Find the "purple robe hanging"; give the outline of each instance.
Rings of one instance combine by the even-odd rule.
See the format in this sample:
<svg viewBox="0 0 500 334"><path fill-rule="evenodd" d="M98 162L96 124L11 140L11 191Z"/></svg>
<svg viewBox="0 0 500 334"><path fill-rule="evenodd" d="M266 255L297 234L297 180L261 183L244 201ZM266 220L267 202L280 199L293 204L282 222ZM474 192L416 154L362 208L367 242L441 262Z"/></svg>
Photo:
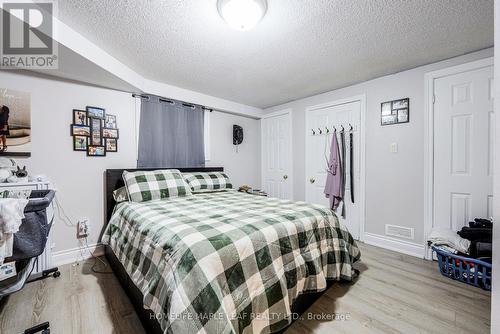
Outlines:
<svg viewBox="0 0 500 334"><path fill-rule="evenodd" d="M328 163L327 176L325 188L324 192L326 196L330 201L330 207L336 210L342 200L342 166L338 142L336 134L336 130L333 134L330 151L330 157Z"/></svg>

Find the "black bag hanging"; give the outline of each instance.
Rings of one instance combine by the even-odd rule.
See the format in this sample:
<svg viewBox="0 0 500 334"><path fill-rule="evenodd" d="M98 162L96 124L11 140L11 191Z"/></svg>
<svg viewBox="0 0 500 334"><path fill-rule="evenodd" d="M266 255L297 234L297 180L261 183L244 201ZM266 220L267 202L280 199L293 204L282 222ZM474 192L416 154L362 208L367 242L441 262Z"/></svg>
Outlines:
<svg viewBox="0 0 500 334"><path fill-rule="evenodd" d="M346 154L346 149L345 132L343 127L341 133L340 131L341 143L341 163L343 168L342 169L342 178L341 176L342 184L341 192L342 200L342 210L341 215L344 219L346 218L345 203L345 192L346 172L345 168L346 166L345 162Z"/></svg>
<svg viewBox="0 0 500 334"><path fill-rule="evenodd" d="M354 197L354 163L354 159L353 152L354 154L353 141L353 130L351 125L350 134L349 132L350 150L350 186L351 202L355 204Z"/></svg>

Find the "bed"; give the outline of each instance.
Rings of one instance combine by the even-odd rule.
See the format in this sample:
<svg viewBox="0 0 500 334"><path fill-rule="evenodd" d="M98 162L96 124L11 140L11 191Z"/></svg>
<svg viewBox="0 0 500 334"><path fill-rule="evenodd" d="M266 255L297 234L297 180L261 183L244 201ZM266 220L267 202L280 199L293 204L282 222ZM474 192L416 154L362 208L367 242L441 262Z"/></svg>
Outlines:
<svg viewBox="0 0 500 334"><path fill-rule="evenodd" d="M354 273L352 264L359 259L360 253L353 238L344 226L340 225L334 213L326 208L301 202L286 201L231 191L212 192L177 198L139 203L125 202L115 205L111 192L124 184L121 178L123 170L106 170L106 210L108 222L103 237L107 258L136 309L148 333L257 333L281 332L292 322L297 312L304 311L311 301L306 296L326 290L329 281L352 280ZM223 171L222 168L179 169L183 172L208 171Z"/></svg>

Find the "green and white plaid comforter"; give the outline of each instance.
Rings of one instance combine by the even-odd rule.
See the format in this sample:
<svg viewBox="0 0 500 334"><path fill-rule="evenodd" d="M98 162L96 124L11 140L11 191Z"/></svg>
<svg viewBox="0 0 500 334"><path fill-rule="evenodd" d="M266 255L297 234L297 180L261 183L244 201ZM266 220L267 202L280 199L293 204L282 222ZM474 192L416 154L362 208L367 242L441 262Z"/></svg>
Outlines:
<svg viewBox="0 0 500 334"><path fill-rule="evenodd" d="M229 191L225 192L197 194L191 196L140 203L119 203L107 227L103 242L109 244L144 297L144 306L154 311L165 333L265 333L279 331L291 322L291 305L298 295L305 292L317 292L326 288L326 279L352 279L352 265L361 255L348 230L340 224L332 211L321 206L275 199Z"/></svg>

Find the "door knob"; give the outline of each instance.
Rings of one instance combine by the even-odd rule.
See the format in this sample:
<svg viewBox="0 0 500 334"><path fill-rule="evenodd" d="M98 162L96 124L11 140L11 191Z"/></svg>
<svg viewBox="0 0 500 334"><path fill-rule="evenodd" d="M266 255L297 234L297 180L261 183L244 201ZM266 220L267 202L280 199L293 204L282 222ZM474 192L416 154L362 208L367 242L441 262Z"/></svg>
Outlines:
<svg viewBox="0 0 500 334"><path fill-rule="evenodd" d="M283 175L283 179L286 180L288 179L288 175Z"/></svg>
<svg viewBox="0 0 500 334"><path fill-rule="evenodd" d="M315 178L313 177L312 176L309 180L309 181L311 184L315 183Z"/></svg>

